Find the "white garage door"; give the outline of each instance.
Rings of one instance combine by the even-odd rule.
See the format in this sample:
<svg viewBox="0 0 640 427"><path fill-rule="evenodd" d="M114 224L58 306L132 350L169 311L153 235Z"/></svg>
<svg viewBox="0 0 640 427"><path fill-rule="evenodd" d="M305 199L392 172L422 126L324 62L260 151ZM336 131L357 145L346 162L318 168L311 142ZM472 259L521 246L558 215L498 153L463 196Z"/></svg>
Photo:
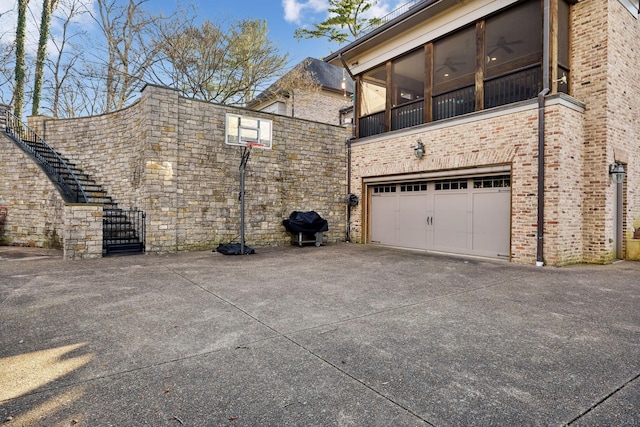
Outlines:
<svg viewBox="0 0 640 427"><path fill-rule="evenodd" d="M508 258L510 245L510 179L508 175L427 181L371 185L370 226L370 242L402 247L493 257Z"/></svg>

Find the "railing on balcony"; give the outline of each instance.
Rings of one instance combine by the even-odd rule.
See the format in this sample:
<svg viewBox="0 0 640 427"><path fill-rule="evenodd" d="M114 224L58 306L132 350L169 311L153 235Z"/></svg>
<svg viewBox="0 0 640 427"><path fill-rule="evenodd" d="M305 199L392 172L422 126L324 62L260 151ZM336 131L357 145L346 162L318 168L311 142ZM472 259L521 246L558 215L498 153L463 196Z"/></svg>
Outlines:
<svg viewBox="0 0 640 427"><path fill-rule="evenodd" d="M541 90L540 78L541 68L539 64L535 65L486 80L484 84L484 108L490 108L524 100L535 98Z"/></svg>
<svg viewBox="0 0 640 427"><path fill-rule="evenodd" d="M365 27L360 30L360 36L366 35L376 29L399 16L408 11L412 7L422 0L410 0L397 8L386 15L382 17Z"/></svg>
<svg viewBox="0 0 640 427"><path fill-rule="evenodd" d="M468 86L434 96L432 100L433 116L433 120L440 120L468 113L475 111L475 85L470 85Z"/></svg>
<svg viewBox="0 0 640 427"><path fill-rule="evenodd" d="M365 116L359 118L359 137L365 137L374 135L386 132L385 119L385 111L375 113Z"/></svg>
<svg viewBox="0 0 640 427"><path fill-rule="evenodd" d="M424 99L420 99L394 107L391 109L391 130L396 130L419 125L424 123Z"/></svg>
<svg viewBox="0 0 640 427"><path fill-rule="evenodd" d="M508 104L537 97L541 89L541 68L538 63L531 66L485 80L484 85L484 109ZM475 84L432 96L432 120L436 121L474 112L476 99ZM391 131L419 125L424 123L424 100L422 99L391 108ZM387 132L385 121L385 110L359 118L359 138L365 137ZM568 70L560 70L568 75Z"/></svg>

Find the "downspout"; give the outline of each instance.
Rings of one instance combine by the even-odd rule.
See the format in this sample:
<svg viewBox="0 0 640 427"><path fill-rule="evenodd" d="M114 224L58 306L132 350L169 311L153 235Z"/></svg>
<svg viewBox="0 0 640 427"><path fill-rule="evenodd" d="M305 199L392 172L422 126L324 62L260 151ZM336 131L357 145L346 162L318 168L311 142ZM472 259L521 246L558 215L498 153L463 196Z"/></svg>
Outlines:
<svg viewBox="0 0 640 427"><path fill-rule="evenodd" d="M544 195L545 173L544 148L545 142L545 97L550 91L549 86L549 68L550 24L550 0L544 0L543 23L543 46L542 75L543 89L538 95L538 198L537 221L537 253L536 266L540 267L544 265Z"/></svg>
<svg viewBox="0 0 640 427"><path fill-rule="evenodd" d="M345 241L350 243L350 233L351 211L352 206L350 202L351 194L351 144L352 138L350 138L346 141L347 149L347 195L345 200L347 212L346 225L346 237Z"/></svg>
<svg viewBox="0 0 640 427"><path fill-rule="evenodd" d="M353 136L346 141L347 149L347 195L345 200L347 212L346 225L346 242L350 242L350 224L351 210L352 206L350 202L351 194L351 144L354 138ZM356 78L355 77L350 70L343 57L341 53L338 56L338 57L351 79L355 82ZM353 119L355 122L355 105L353 105L353 111L352 109L354 115ZM355 92L353 101L355 104Z"/></svg>
<svg viewBox="0 0 640 427"><path fill-rule="evenodd" d="M341 62L344 68L347 72L351 78L351 79L355 81L356 80L355 77L350 70L345 61L341 53L338 56L338 58Z"/></svg>

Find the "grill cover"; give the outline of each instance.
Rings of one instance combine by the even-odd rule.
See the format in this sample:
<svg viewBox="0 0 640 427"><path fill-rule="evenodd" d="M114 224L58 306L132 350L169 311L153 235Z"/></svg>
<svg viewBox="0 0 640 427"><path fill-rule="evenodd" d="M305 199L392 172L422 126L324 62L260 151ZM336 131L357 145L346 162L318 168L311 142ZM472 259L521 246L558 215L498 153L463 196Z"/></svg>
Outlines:
<svg viewBox="0 0 640 427"><path fill-rule="evenodd" d="M304 233L312 233L328 231L328 224L326 220L321 217L316 211L293 211L288 219L283 220L283 224L289 232Z"/></svg>

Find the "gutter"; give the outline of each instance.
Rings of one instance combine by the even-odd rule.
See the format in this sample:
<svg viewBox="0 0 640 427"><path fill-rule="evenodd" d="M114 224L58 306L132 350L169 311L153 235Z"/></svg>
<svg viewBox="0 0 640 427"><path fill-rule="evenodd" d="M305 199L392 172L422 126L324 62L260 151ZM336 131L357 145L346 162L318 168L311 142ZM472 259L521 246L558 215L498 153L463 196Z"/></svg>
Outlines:
<svg viewBox="0 0 640 427"><path fill-rule="evenodd" d="M350 77L354 82L354 85L356 79L354 75L352 73L343 57L342 53L338 53L338 58L342 64L345 70L346 70ZM354 88L354 93L355 91L355 86Z"/></svg>
<svg viewBox="0 0 640 427"><path fill-rule="evenodd" d="M538 95L538 195L537 218L537 249L536 266L540 267L544 266L544 201L545 165L544 156L545 134L545 97L550 91L549 86L549 58L550 54L549 50L550 36L550 0L544 0L543 23L543 46L542 77L544 88Z"/></svg>

